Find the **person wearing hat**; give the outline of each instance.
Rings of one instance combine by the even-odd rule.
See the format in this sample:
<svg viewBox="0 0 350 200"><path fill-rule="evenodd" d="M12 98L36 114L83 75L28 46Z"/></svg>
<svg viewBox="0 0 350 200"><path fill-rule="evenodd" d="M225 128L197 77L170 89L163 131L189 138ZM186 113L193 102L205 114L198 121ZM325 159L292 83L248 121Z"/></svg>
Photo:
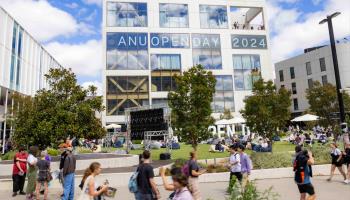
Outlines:
<svg viewBox="0 0 350 200"><path fill-rule="evenodd" d="M64 181L63 182L63 193L62 200L73 200L74 198L74 186L76 163L76 159L74 155L72 153L72 147L68 147L67 149L66 147L66 154L67 154L64 160L62 172Z"/></svg>

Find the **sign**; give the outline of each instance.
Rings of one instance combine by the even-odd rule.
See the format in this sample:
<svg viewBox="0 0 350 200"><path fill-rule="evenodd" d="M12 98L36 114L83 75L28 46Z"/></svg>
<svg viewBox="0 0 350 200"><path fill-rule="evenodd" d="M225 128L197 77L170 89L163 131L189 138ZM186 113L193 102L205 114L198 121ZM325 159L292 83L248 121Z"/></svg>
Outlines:
<svg viewBox="0 0 350 200"><path fill-rule="evenodd" d="M220 39L220 35L218 34L192 34L192 48L195 49L219 49L221 48Z"/></svg>
<svg viewBox="0 0 350 200"><path fill-rule="evenodd" d="M152 48L189 48L190 46L190 39L189 34L181 34L161 33L151 33L150 36L150 43Z"/></svg>
<svg viewBox="0 0 350 200"><path fill-rule="evenodd" d="M231 35L232 50L233 49L267 49L267 45L266 36L264 35Z"/></svg>
<svg viewBox="0 0 350 200"><path fill-rule="evenodd" d="M120 33L107 33L107 50L119 49L120 50L147 50L148 48L148 34L146 33L124 33L118 32Z"/></svg>

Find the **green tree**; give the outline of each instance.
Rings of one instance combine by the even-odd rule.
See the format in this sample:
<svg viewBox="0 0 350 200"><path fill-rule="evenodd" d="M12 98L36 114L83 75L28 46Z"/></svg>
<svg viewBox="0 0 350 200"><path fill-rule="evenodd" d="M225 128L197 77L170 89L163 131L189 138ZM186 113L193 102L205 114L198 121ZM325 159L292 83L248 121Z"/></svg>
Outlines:
<svg viewBox="0 0 350 200"><path fill-rule="evenodd" d="M191 143L195 150L200 141L207 139L212 135L208 130L209 125L213 124L214 120L211 116L212 111L211 104L215 90L216 79L215 78L210 71L205 70L200 64L191 68L180 76L175 76L177 87L175 91L169 93L168 97L170 106L172 110L172 124L175 129L175 133L179 135L184 141Z"/></svg>
<svg viewBox="0 0 350 200"><path fill-rule="evenodd" d="M278 92L275 86L271 80L266 82L261 79L254 83L252 95L248 97L244 100L245 104L245 108L240 112L246 120L247 127L248 125L251 130L271 139L275 133L277 129L285 125L286 121L290 119L291 93L282 87Z"/></svg>
<svg viewBox="0 0 350 200"><path fill-rule="evenodd" d="M34 97L22 96L18 94L14 94L14 105L12 122L15 129L13 136L14 141L18 145L37 145L42 148L53 145L57 145L61 141L69 136L72 137L92 139L97 139L103 137L106 132L102 126L100 120L96 118L95 112L100 112L104 109L101 97L96 96L96 87L92 86L85 90L77 84L77 80L75 74L69 69L60 68L58 69L51 69L45 77L49 85L49 89L40 89Z"/></svg>
<svg viewBox="0 0 350 200"><path fill-rule="evenodd" d="M231 113L231 111L232 110L228 109L225 108L223 113L220 115L220 119L232 119L233 117Z"/></svg>
<svg viewBox="0 0 350 200"><path fill-rule="evenodd" d="M320 117L319 123L324 126L326 127L330 125L334 127L340 123L336 120L332 119L330 114L334 112L339 112L339 106L337 98L336 88L334 85L328 84L322 85L317 81L313 83L313 87L306 90L306 97L310 106L310 110L318 116ZM343 93L344 104L345 110L349 111L350 109L350 97L347 93Z"/></svg>

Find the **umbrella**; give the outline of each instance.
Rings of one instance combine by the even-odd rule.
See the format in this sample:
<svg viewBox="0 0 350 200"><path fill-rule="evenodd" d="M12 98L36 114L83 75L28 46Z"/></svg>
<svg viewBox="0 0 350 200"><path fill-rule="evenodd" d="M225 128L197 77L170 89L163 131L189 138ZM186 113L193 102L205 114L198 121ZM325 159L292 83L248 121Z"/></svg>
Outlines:
<svg viewBox="0 0 350 200"><path fill-rule="evenodd" d="M231 124L239 124L246 123L246 120L244 118L240 117L235 117L227 121Z"/></svg>
<svg viewBox="0 0 350 200"><path fill-rule="evenodd" d="M232 124L230 123L229 122L229 121L225 119L221 119L223 120L216 121L215 124L216 125L223 125Z"/></svg>
<svg viewBox="0 0 350 200"><path fill-rule="evenodd" d="M295 122L300 122L304 121L302 122L311 121L315 121L319 119L319 117L315 115L310 114L306 114L295 118L292 120L290 121Z"/></svg>
<svg viewBox="0 0 350 200"><path fill-rule="evenodd" d="M111 125L106 126L106 129L121 128L121 125L113 124L109 124Z"/></svg>

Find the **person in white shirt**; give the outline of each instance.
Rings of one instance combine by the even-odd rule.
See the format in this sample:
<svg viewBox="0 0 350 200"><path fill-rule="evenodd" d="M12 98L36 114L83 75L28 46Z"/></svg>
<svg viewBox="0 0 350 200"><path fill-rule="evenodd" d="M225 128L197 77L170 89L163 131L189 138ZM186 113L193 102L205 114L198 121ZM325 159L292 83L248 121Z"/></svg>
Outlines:
<svg viewBox="0 0 350 200"><path fill-rule="evenodd" d="M240 155L237 151L237 145L231 145L230 148L230 154L231 154L229 159L230 175L230 185L231 183L232 177L235 176L241 183L242 178L241 167L240 159Z"/></svg>

